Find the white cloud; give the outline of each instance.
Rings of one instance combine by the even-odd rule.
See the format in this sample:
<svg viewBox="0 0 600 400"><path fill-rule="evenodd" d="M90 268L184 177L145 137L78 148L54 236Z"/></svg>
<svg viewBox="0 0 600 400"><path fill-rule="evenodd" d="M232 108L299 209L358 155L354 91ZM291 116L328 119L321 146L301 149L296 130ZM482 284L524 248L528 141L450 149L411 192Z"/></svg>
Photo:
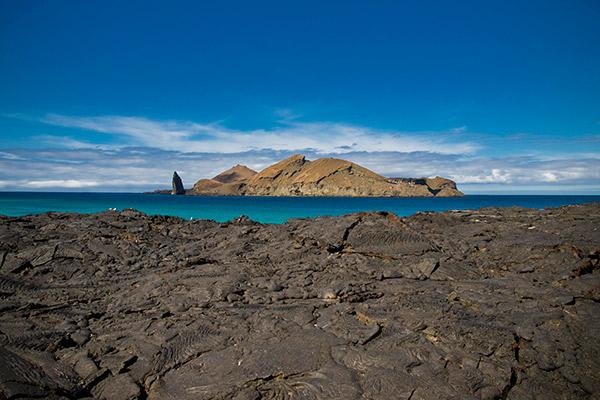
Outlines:
<svg viewBox="0 0 600 400"><path fill-rule="evenodd" d="M23 183L22 186L26 188L40 189L51 188L66 188L70 189L95 187L100 185L100 183L96 181L79 180L73 179L66 180L48 180L28 181Z"/></svg>
<svg viewBox="0 0 600 400"><path fill-rule="evenodd" d="M105 150L116 149L122 146L102 144L98 144L82 141L66 136L44 135L39 135L34 137L34 139L51 147L52 148L86 149L107 149Z"/></svg>
<svg viewBox="0 0 600 400"><path fill-rule="evenodd" d="M25 159L21 157L11 153L5 152L0 151L0 158L6 159L9 160L23 160Z"/></svg>
<svg viewBox="0 0 600 400"><path fill-rule="evenodd" d="M187 121L159 121L138 117L115 116L79 117L49 114L42 121L49 124L87 130L119 136L128 140L128 144L158 148L166 150L194 152L234 153L265 149L284 151L299 151L309 149L319 153L333 153L338 154L359 151L391 151L408 152L423 151L444 154L466 154L474 152L479 146L467 141L460 142L450 141L442 137L456 134L456 130L445 132L428 132L412 133L376 130L371 128L340 123L326 122L300 122L293 120L280 121L282 125L269 129L260 129L245 131L228 129L218 124L203 124ZM72 140L72 148L81 148L82 142ZM465 128L458 128L458 132L462 132ZM70 143L62 138L65 145Z"/></svg>
<svg viewBox="0 0 600 400"><path fill-rule="evenodd" d="M478 174L461 174L460 172L457 174L453 174L452 177L454 180L459 181L463 183L509 183L513 178L515 174L515 170L509 169L492 168L490 169L485 169L481 170Z"/></svg>

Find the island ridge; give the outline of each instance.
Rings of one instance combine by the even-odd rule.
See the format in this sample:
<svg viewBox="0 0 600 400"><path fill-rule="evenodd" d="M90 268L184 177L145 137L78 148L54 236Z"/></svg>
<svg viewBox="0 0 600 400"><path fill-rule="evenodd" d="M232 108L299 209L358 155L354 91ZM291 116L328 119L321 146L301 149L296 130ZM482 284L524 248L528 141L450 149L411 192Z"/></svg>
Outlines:
<svg viewBox="0 0 600 400"><path fill-rule="evenodd" d="M204 195L252 196L336 196L359 197L451 197L463 195L454 181L442 177L428 178L387 178L355 163L346 160L333 158L322 158L312 161L307 160L304 155L298 154L287 158L268 167L258 173L243 165L237 165L210 179L200 179L194 184L192 189L181 191L172 190L171 194ZM168 193L169 191L160 190L153 193ZM174 188L180 183L173 181ZM174 172L174 177L181 178Z"/></svg>

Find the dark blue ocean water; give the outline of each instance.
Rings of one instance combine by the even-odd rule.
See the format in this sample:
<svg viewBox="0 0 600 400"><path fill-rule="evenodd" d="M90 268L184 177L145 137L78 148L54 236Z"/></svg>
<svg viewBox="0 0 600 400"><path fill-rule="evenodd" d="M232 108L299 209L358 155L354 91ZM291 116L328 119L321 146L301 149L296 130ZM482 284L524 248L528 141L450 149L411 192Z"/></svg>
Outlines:
<svg viewBox="0 0 600 400"><path fill-rule="evenodd" d="M472 195L454 198L350 198L328 197L217 197L150 195L132 193L59 193L37 192L0 192L0 215L19 216L54 211L89 213L100 212L112 207L117 209L132 208L151 214L178 216L187 219L211 219L219 221L226 221L245 214L254 220L267 223L281 223L290 218L338 215L361 211L390 211L401 216L411 215L419 211L440 211L454 209L475 209L488 206L498 206L502 207L517 206L536 208L543 208L600 201L600 196L562 195Z"/></svg>

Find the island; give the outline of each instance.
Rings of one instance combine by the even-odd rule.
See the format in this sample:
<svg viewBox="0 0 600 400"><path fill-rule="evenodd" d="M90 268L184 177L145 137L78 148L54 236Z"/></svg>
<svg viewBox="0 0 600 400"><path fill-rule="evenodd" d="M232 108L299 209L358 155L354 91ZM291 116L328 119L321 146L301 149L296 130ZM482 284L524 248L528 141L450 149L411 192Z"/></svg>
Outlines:
<svg viewBox="0 0 600 400"><path fill-rule="evenodd" d="M191 189L184 190L182 181L176 171L173 176L172 190L158 190L151 193L166 193L188 195L264 196L335 196L358 197L445 197L464 196L452 180L440 177L428 178L387 178L353 162L335 158L322 158L312 161L307 160L304 155L298 153L257 172L243 165L237 165L209 179L199 179Z"/></svg>

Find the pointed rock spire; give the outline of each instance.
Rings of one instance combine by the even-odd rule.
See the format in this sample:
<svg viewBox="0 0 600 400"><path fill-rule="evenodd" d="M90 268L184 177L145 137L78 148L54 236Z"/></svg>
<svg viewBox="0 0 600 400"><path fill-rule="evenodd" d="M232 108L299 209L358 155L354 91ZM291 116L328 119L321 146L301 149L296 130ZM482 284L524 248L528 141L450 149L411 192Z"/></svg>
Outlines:
<svg viewBox="0 0 600 400"><path fill-rule="evenodd" d="M178 172L174 171L172 181L172 189L171 194L174 195L180 195L185 194L185 190L181 179L177 173Z"/></svg>

